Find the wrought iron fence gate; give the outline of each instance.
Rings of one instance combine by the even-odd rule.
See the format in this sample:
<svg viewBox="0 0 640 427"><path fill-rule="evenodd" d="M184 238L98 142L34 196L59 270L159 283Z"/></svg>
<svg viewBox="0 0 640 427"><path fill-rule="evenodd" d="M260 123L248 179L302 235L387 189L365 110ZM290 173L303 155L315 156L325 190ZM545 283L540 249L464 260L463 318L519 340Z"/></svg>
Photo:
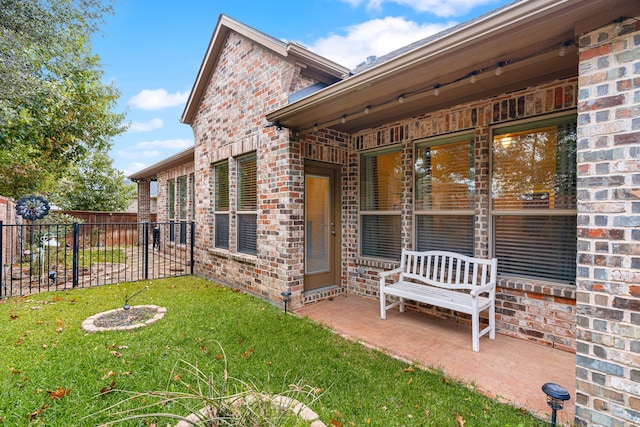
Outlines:
<svg viewBox="0 0 640 427"><path fill-rule="evenodd" d="M190 222L149 223L55 224L4 224L0 220L0 258L2 265L0 280L0 298L24 295L39 292L80 287L86 287L142 280L189 275L194 273L194 241L195 224Z"/></svg>

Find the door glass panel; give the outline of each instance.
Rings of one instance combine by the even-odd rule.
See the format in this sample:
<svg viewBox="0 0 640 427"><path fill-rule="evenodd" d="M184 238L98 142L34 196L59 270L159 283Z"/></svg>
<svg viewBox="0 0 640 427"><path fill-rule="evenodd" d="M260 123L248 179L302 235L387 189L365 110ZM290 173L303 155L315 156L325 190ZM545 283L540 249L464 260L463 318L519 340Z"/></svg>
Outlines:
<svg viewBox="0 0 640 427"><path fill-rule="evenodd" d="M330 237L331 229L329 209L329 199L330 179L326 177L307 175L306 178L305 199L306 212L305 218L306 222L305 235L306 242L305 263L306 274L316 273L328 271L330 267Z"/></svg>

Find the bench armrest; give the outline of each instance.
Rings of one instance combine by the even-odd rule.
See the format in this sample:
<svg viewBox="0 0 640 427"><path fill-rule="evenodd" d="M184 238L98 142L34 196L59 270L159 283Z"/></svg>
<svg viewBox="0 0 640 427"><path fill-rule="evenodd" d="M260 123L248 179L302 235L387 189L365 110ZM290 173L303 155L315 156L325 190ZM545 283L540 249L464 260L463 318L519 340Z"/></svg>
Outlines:
<svg viewBox="0 0 640 427"><path fill-rule="evenodd" d="M380 272L379 275L380 278L385 278L392 275L402 272L402 268L396 268L396 269Z"/></svg>
<svg viewBox="0 0 640 427"><path fill-rule="evenodd" d="M480 294L490 292L494 290L495 290L496 284L495 282L491 282L484 285L470 291L470 296L474 297L478 296Z"/></svg>
<svg viewBox="0 0 640 427"><path fill-rule="evenodd" d="M396 269L385 271L379 273L380 285L380 289L384 288L385 286L386 277L401 273L402 272L402 268L396 268Z"/></svg>

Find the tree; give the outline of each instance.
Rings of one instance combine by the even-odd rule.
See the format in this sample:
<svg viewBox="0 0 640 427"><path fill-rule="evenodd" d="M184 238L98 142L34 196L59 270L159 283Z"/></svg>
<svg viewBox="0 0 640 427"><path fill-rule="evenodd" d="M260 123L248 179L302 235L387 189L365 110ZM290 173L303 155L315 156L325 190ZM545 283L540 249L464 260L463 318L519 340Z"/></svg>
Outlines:
<svg viewBox="0 0 640 427"><path fill-rule="evenodd" d="M27 193L48 193L65 173L69 165L91 152L102 152L110 148L112 138L126 130L123 126L124 114L113 113L120 91L112 84L104 84L101 80L103 75L98 56L91 53L91 37L97 30L104 14L112 12L111 0L0 0L0 194L16 198Z"/></svg>
<svg viewBox="0 0 640 427"><path fill-rule="evenodd" d="M136 195L136 187L132 184L126 185L124 173L112 167L113 160L104 152L90 154L79 161L71 168L67 178L61 181L57 191L51 195L50 200L65 210L116 211L123 211L127 209Z"/></svg>

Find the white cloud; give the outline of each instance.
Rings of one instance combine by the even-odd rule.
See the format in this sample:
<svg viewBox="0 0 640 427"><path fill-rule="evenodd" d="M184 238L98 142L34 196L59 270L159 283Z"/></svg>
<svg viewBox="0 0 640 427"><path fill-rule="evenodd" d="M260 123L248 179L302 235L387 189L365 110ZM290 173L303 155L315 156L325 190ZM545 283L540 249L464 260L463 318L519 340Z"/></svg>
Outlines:
<svg viewBox="0 0 640 427"><path fill-rule="evenodd" d="M418 12L428 12L440 17L461 16L466 14L475 7L497 2L494 0L366 0L367 9L372 10L381 10L383 3L387 2L409 7ZM358 6L364 1L360 0L342 0L346 3L354 7Z"/></svg>
<svg viewBox="0 0 640 427"><path fill-rule="evenodd" d="M150 166L145 163L141 162L132 162L128 164L127 164L123 171L126 177L140 171Z"/></svg>
<svg viewBox="0 0 640 427"><path fill-rule="evenodd" d="M145 122L132 122L128 129L128 130L142 132L148 132L153 130L162 128L164 125L163 119L155 118Z"/></svg>
<svg viewBox="0 0 640 427"><path fill-rule="evenodd" d="M146 150L138 152L126 151L120 150L117 154L121 157L126 158L134 156L137 158L142 159L156 158L160 157L163 153L158 150Z"/></svg>
<svg viewBox="0 0 640 427"><path fill-rule="evenodd" d="M131 148L136 149L159 149L163 148L180 149L185 149L193 145L193 141L188 139L166 139L168 140L163 140L143 141L136 144Z"/></svg>
<svg viewBox="0 0 640 427"><path fill-rule="evenodd" d="M188 92L177 92L173 94L169 94L165 89L160 88L153 90L145 89L131 98L128 103L130 105L145 110L156 110L185 104L188 98L189 94Z"/></svg>
<svg viewBox="0 0 640 427"><path fill-rule="evenodd" d="M353 69L371 55L380 56L437 33L454 25L454 22L434 24L430 23L422 25L401 17L388 17L381 19L376 19L346 28L346 35L340 35L334 34L317 40L309 46L310 50Z"/></svg>

